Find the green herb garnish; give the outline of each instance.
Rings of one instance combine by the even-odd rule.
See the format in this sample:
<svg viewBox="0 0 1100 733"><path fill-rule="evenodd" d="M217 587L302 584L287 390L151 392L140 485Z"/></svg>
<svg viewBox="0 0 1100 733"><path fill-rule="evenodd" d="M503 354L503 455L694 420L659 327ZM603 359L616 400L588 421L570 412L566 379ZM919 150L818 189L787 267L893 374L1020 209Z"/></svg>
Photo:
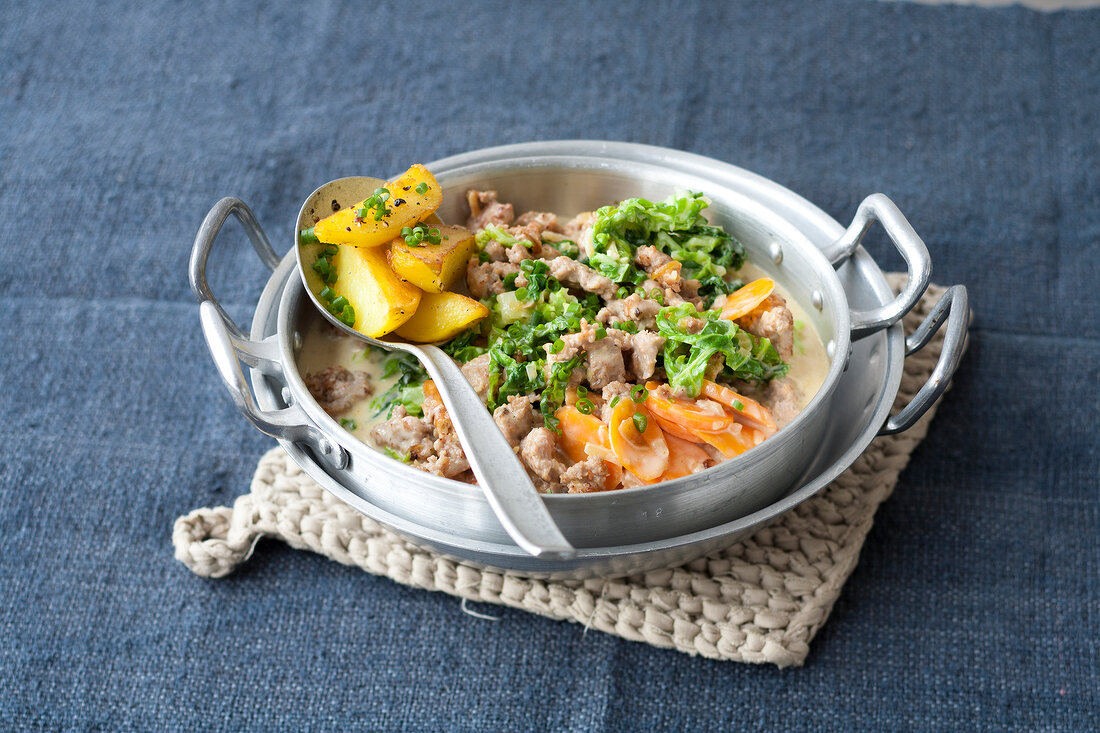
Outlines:
<svg viewBox="0 0 1100 733"><path fill-rule="evenodd" d="M390 209L385 207L385 203L390 197L390 193L386 188L380 187L375 189L372 195L367 199L363 203L356 213L357 218L361 220L368 218L373 210L373 219L378 222L386 215L390 213Z"/></svg>
<svg viewBox="0 0 1100 733"><path fill-rule="evenodd" d="M429 244L437 245L441 243L440 229L433 227L428 227L421 223L411 227L403 227L401 230L401 235L409 246L421 246L425 241Z"/></svg>
<svg viewBox="0 0 1100 733"><path fill-rule="evenodd" d="M400 453L391 447L385 446L382 451L388 456L404 463L411 463L411 457L406 453Z"/></svg>

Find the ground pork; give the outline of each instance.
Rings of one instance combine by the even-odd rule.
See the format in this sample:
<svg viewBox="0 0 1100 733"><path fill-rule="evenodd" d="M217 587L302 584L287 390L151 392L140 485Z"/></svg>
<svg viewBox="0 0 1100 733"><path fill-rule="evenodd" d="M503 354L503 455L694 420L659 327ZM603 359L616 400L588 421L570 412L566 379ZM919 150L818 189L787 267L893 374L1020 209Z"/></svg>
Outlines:
<svg viewBox="0 0 1100 733"><path fill-rule="evenodd" d="M319 372L306 375L305 383L310 393L326 413L334 416L344 413L356 404L370 395L373 391L367 373L362 371L352 372L341 366L330 366Z"/></svg>
<svg viewBox="0 0 1100 733"><path fill-rule="evenodd" d="M504 292L503 278L509 274L520 272L519 265L509 262L492 261L481 263L476 257L470 259L467 265L466 274L467 285L472 296L476 299L481 299Z"/></svg>
<svg viewBox="0 0 1100 733"><path fill-rule="evenodd" d="M514 209L511 203L500 203L497 199L497 192L492 190L484 191L468 190L466 196L470 212L470 216L467 221L467 228L476 232L490 225L505 226L511 224L514 219Z"/></svg>
<svg viewBox="0 0 1100 733"><path fill-rule="evenodd" d="M785 299L773 292L764 302L750 313L737 320L738 325L758 336L769 338L783 360L789 360L793 353L794 320L791 311L787 308Z"/></svg>
<svg viewBox="0 0 1100 733"><path fill-rule="evenodd" d="M507 403L499 406L493 413L494 420L510 445L514 448L520 445L523 438L537 427L542 426L544 421L540 413L535 411L533 405L535 397L531 396L513 396L509 397Z"/></svg>
<svg viewBox="0 0 1100 733"><path fill-rule="evenodd" d="M550 274L567 286L587 292L595 293L606 300L614 299L617 288L614 282L605 276L569 257L561 256L550 261Z"/></svg>
<svg viewBox="0 0 1100 733"><path fill-rule="evenodd" d="M370 432L370 437L379 447L391 449L399 454L406 455L414 462L420 462L432 455L434 439L431 427L424 420L409 415L403 406L394 407L392 416L384 422L374 427Z"/></svg>
<svg viewBox="0 0 1100 733"><path fill-rule="evenodd" d="M566 237L581 245L581 239L585 232L590 233L597 217L594 211L589 211L580 213L568 221L561 227L561 231Z"/></svg>
<svg viewBox="0 0 1100 733"><path fill-rule="evenodd" d="M564 485L568 493L585 493L604 490L609 476L609 470L605 461L595 456L590 456L584 461L573 464L560 474L560 483Z"/></svg>
<svg viewBox="0 0 1100 733"><path fill-rule="evenodd" d="M530 471L542 480L551 484L559 484L561 475L566 468L558 458L556 434L547 428L539 427L527 434L522 440L520 446L520 456Z"/></svg>
<svg viewBox="0 0 1100 733"><path fill-rule="evenodd" d="M561 340L565 346L557 353L549 353L547 364L548 375L553 364L566 361L581 353L586 353L586 375L590 386L595 389L601 389L611 382L624 380L626 376L622 352L617 336L611 334L618 329L604 329L606 336L597 340L597 326L582 319L580 331L562 336ZM630 335L620 331L623 336Z"/></svg>
<svg viewBox="0 0 1100 733"><path fill-rule="evenodd" d="M515 237L527 240L531 245L531 250L536 257L548 257L548 253L543 251L544 247L542 243L543 233L547 231L560 232L561 228L558 223L556 215L548 212L537 212L529 211L520 216L513 226L507 228L508 233Z"/></svg>
<svg viewBox="0 0 1100 733"><path fill-rule="evenodd" d="M650 244L638 248L635 253L635 261L650 277L654 281L663 288L668 288L679 293L681 287L681 280L680 273L682 265L671 257Z"/></svg>
<svg viewBox="0 0 1100 733"><path fill-rule="evenodd" d="M619 342L620 348L629 354L629 366L634 379L639 382L653 377L656 370L657 357L666 341L664 337L652 331L640 331L634 335L617 329L612 329L608 333Z"/></svg>
<svg viewBox="0 0 1100 733"><path fill-rule="evenodd" d="M662 307L658 301L644 298L635 292L625 298L609 300L605 307L601 309L597 315L597 320L603 323L613 323L632 322L636 324L639 330L654 330L656 326L656 315Z"/></svg>
<svg viewBox="0 0 1100 733"><path fill-rule="evenodd" d="M487 354L483 354L462 365L461 370L463 374L473 387L482 402L486 401L488 393L490 376L489 363L490 365L490 356Z"/></svg>
<svg viewBox="0 0 1100 733"><path fill-rule="evenodd" d="M800 412L801 398L801 392L793 381L789 378L773 379L763 391L760 402L770 410L777 426L781 428L790 422Z"/></svg>

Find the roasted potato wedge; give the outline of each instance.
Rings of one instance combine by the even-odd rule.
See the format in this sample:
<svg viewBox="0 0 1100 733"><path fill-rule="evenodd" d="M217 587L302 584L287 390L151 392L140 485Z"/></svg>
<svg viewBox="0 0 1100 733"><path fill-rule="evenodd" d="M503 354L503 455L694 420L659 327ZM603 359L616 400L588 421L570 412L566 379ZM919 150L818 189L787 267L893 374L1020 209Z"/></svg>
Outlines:
<svg viewBox="0 0 1100 733"><path fill-rule="evenodd" d="M446 340L457 335L488 315L490 311L478 301L461 294L447 291L438 293L430 292L424 293L415 314L395 330L398 336L415 342L428 343Z"/></svg>
<svg viewBox="0 0 1100 733"><path fill-rule="evenodd" d="M403 237L394 238L388 249L388 261L395 273L427 292L439 293L451 287L465 271L466 265L476 248L476 242L472 233L462 227L440 226L440 244L409 245Z"/></svg>
<svg viewBox="0 0 1100 733"><path fill-rule="evenodd" d="M353 206L344 208L321 220L312 229L312 233L321 243L350 245L357 247L379 247L391 241L403 227L413 225L426 218L438 208L442 200L442 189L432 174L423 165L415 164L394 182L387 182L384 187L390 196L377 208L368 208L363 217L359 216L360 209L366 207L370 198Z"/></svg>
<svg viewBox="0 0 1100 733"><path fill-rule="evenodd" d="M354 309L355 317L353 328L365 335L377 338L393 331L411 318L416 311L422 297L422 291L394 273L388 265L384 251L378 248L359 248L341 245L337 254L333 256L332 263L337 275L336 280L331 286L336 295L345 297Z"/></svg>

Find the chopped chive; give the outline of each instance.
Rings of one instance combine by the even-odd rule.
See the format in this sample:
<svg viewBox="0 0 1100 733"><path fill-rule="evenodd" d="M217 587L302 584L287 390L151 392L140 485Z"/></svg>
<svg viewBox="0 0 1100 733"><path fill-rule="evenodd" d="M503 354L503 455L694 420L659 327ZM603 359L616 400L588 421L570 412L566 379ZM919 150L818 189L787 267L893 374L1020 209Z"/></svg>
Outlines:
<svg viewBox="0 0 1100 733"><path fill-rule="evenodd" d="M648 391L643 385L635 385L631 391L631 397L634 402L639 404L645 402L648 396Z"/></svg>
<svg viewBox="0 0 1100 733"><path fill-rule="evenodd" d="M326 286L317 295L322 299L326 301L331 301L336 295L334 290L330 287Z"/></svg>
<svg viewBox="0 0 1100 733"><path fill-rule="evenodd" d="M629 296L629 290L625 287L620 287L615 294L618 299L624 299Z"/></svg>
<svg viewBox="0 0 1100 733"><path fill-rule="evenodd" d="M415 189L417 193L422 195L426 193L429 188L428 184L425 182L421 182Z"/></svg>
<svg viewBox="0 0 1100 733"><path fill-rule="evenodd" d="M357 424L353 419L341 418L340 423L341 427L353 431L357 429Z"/></svg>
<svg viewBox="0 0 1100 733"><path fill-rule="evenodd" d="M735 400L732 406L735 410L739 411L743 411L745 409L745 405L742 402Z"/></svg>
<svg viewBox="0 0 1100 733"><path fill-rule="evenodd" d="M585 398L588 394L588 389L583 385L578 385L576 389L576 394L581 398Z"/></svg>
<svg viewBox="0 0 1100 733"><path fill-rule="evenodd" d="M610 403L610 407L614 408L622 398L618 395L616 395L611 399Z"/></svg>
<svg viewBox="0 0 1100 733"><path fill-rule="evenodd" d="M314 226L301 230L300 235L300 241L304 244L316 244L321 242L316 235Z"/></svg>
<svg viewBox="0 0 1100 733"><path fill-rule="evenodd" d="M338 317L339 320L350 327L355 326L355 309L349 304L344 306L342 313Z"/></svg>
<svg viewBox="0 0 1100 733"><path fill-rule="evenodd" d="M648 426L648 421L645 415L641 413L634 413L632 420L635 427L639 434L644 434Z"/></svg>
<svg viewBox="0 0 1100 733"><path fill-rule="evenodd" d="M576 409L584 415L589 415L593 412L595 405L591 400L586 398L577 401L576 405Z"/></svg>
<svg viewBox="0 0 1100 733"><path fill-rule="evenodd" d="M410 458L408 454L399 453L391 447L384 447L383 452L389 457L407 464L410 462Z"/></svg>
<svg viewBox="0 0 1100 733"><path fill-rule="evenodd" d="M600 327L595 330L595 340L602 340L607 336L607 332L605 328Z"/></svg>
<svg viewBox="0 0 1100 733"><path fill-rule="evenodd" d="M550 347L550 353L559 353L563 350L565 346L565 342L559 338L552 343Z"/></svg>
<svg viewBox="0 0 1100 733"><path fill-rule="evenodd" d="M525 287L521 287L515 291L516 297L519 300L527 300L528 296L528 289Z"/></svg>

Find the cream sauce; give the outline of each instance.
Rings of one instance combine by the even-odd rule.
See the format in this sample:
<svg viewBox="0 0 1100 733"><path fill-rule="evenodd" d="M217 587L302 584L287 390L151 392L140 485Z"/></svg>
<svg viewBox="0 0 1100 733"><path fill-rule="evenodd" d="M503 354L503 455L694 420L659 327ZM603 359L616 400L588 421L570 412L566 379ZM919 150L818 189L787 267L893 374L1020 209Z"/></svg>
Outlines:
<svg viewBox="0 0 1100 733"><path fill-rule="evenodd" d="M360 401L345 413L333 418L358 439L377 448L369 437L371 428L386 420L385 410L379 414L372 406L373 398L384 393L397 382L398 376L384 377L384 364L388 354L382 350L371 347L358 339L339 332L320 317L311 316L301 336L302 346L295 353L298 370L304 380L308 374L321 371L331 366L341 366L349 370L366 372L373 387L372 397Z"/></svg>

